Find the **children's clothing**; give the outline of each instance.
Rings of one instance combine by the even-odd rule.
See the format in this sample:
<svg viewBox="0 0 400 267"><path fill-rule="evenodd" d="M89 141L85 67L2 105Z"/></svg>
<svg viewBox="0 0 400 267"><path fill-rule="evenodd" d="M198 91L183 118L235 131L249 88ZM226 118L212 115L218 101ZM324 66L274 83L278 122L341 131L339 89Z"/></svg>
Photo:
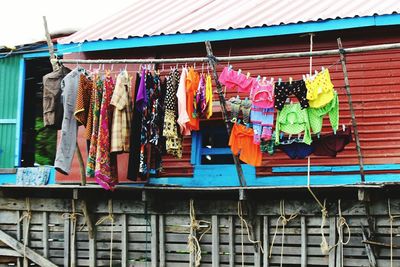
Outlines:
<svg viewBox="0 0 400 267"><path fill-rule="evenodd" d="M253 128L247 128L246 126L234 123L229 141L229 145L234 155L238 155L240 153L239 159L248 164L255 166L261 166L262 155L261 153L260 146L253 143L254 133Z"/></svg>
<svg viewBox="0 0 400 267"><path fill-rule="evenodd" d="M309 102L310 107L315 108L319 108L323 107L329 103L334 98L334 94L333 85L330 78L329 70L325 69L312 78L306 79L305 83L307 90L307 98Z"/></svg>
<svg viewBox="0 0 400 267"><path fill-rule="evenodd" d="M298 80L300 81L293 81L292 83L288 82L279 82L275 83L275 108L279 110L282 110L286 101L287 98L291 95L295 95L299 101L300 104L302 109L308 108L309 106L308 100L306 98L307 93L307 89L303 80Z"/></svg>
<svg viewBox="0 0 400 267"><path fill-rule="evenodd" d="M338 128L339 122L339 101L338 96L336 91L335 90L333 100L323 107L317 108L308 108L307 110L309 118L311 128L314 134L315 133L320 133L322 128L323 122L323 118L327 113L329 116L330 123L334 132L336 132Z"/></svg>

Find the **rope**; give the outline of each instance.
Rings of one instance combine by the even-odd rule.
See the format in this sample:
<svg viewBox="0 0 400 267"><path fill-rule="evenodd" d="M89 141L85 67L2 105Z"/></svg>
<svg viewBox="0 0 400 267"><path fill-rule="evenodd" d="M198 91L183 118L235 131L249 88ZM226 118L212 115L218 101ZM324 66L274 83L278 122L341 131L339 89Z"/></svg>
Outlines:
<svg viewBox="0 0 400 267"><path fill-rule="evenodd" d="M277 220L274 234L271 245L269 254L269 258L273 257L272 256L272 252L277 233L278 231L280 221L282 225L282 229L281 252L280 266L282 267L283 265L283 259L284 245L285 227L291 220L295 219L298 215L298 213L291 214L289 217L286 216L285 211L284 200L280 200L280 215Z"/></svg>
<svg viewBox="0 0 400 267"><path fill-rule="evenodd" d="M101 217L96 223L95 225L97 226L108 220L110 221L111 225L111 229L110 246L110 267L112 266L112 262L113 244L113 239L114 223L115 219L114 221L113 208L112 199L109 199L108 204L109 215Z"/></svg>
<svg viewBox="0 0 400 267"><path fill-rule="evenodd" d="M251 238L250 231L247 221L244 219L243 214L242 205L241 201L238 201L238 217L239 217L241 221L241 225L243 225L244 224L246 228L247 234L248 239L250 243L254 244L258 244L258 245L263 254L264 252L262 245L262 242L258 240L254 240ZM243 241L242 243L242 253L243 251ZM243 229L242 232L243 234Z"/></svg>
<svg viewBox="0 0 400 267"><path fill-rule="evenodd" d="M320 228L321 232L321 240L322 238L320 245L321 251L323 255L328 255L330 250L333 249L329 247L327 240L324 234L324 227L326 223L326 219L328 216L328 212L326 208L326 198L323 203L323 205L321 202L312 190L310 186L310 157L308 157L307 172L307 188L310 193L320 207L321 209L321 224Z"/></svg>
<svg viewBox="0 0 400 267"><path fill-rule="evenodd" d="M398 218L400 218L400 215L392 215L391 210L391 203L389 198L388 201L388 211L390 226L390 267L393 267L393 221Z"/></svg>
<svg viewBox="0 0 400 267"><path fill-rule="evenodd" d="M346 219L342 216L341 207L341 201L339 198L338 203L338 207L339 217L337 223L337 228L339 236L339 239L337 243L330 249L332 249L336 246L340 245L341 249L341 266L343 267L344 265L343 249L343 245L347 245L350 242L351 234L350 228L346 221ZM348 231L348 238L346 242L343 242L343 226L347 226L346 227Z"/></svg>
<svg viewBox="0 0 400 267"><path fill-rule="evenodd" d="M23 212L23 214L19 220L19 222L23 221L25 218L26 220L23 225L25 229L24 234L24 238L23 236L24 242L24 248L23 252L24 261L26 261L27 260L26 255L26 249L28 241L29 227L32 216L31 207L30 198L27 197L26 200L26 211ZM26 225L25 227L25 223L26 221Z"/></svg>
<svg viewBox="0 0 400 267"><path fill-rule="evenodd" d="M201 260L201 250L200 243L199 243L202 238L211 228L211 223L207 221L203 220L196 220L196 216L194 207L194 203L193 199L190 199L190 204L189 202L190 210L190 230L188 238L188 244L189 252L191 256L190 258L190 262L192 262L192 255L194 255L195 262L194 262L196 267L200 266ZM197 238L196 231L205 226L200 224L205 222L207 229L199 236L201 237Z"/></svg>

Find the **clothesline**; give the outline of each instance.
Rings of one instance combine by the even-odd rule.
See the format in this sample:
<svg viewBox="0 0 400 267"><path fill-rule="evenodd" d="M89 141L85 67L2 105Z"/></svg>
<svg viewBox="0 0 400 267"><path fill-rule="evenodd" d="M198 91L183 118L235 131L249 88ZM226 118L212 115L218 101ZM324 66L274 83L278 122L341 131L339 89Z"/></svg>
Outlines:
<svg viewBox="0 0 400 267"><path fill-rule="evenodd" d="M87 60L81 59L52 59L62 63L92 64L146 64L169 63L205 62L203 63L209 62L210 58L208 57L190 57L186 58L169 58L157 59L153 58L145 59L91 59ZM337 49L333 49L329 50L325 50L309 52L295 52L287 53L265 54L257 55L214 57L217 62L227 62L253 60L273 59L284 58L302 57L334 55L340 55L341 50ZM349 48L346 48L342 50L346 54L351 53L355 53L393 49L400 49L400 43L391 43L393 44L388 44L365 46Z"/></svg>

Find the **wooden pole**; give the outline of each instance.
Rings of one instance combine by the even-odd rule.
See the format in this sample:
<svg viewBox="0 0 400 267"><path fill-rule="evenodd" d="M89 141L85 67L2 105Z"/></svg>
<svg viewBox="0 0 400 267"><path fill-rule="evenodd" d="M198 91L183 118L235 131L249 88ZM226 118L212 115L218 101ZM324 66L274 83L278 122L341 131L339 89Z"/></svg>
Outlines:
<svg viewBox="0 0 400 267"><path fill-rule="evenodd" d="M168 63L176 63L199 62L209 62L209 58L205 57L194 57L190 58L150 59L98 59L94 60L72 59L60 59L57 61L63 63L94 64L145 64ZM278 53L274 54L249 55L245 56L236 56L216 57L215 59L219 62L230 62L254 60L277 59L282 58L305 57L309 57L333 55L337 55L338 53L337 49L333 49L331 50L326 50L307 52ZM365 46L359 47L347 48L343 50L346 53L352 53L367 52L391 49L400 49L400 43L393 43L389 44Z"/></svg>
<svg viewBox="0 0 400 267"><path fill-rule="evenodd" d="M345 50L344 50L342 45L341 38L338 38L337 41L339 49L340 59L344 76L344 80L346 93L350 110L351 116L352 125L354 133L356 144L356 146L358 157L360 169L361 181L365 183L365 179L364 166L362 152L360 144L358 129L356 120L355 115L350 88L346 64Z"/></svg>
<svg viewBox="0 0 400 267"><path fill-rule="evenodd" d="M226 128L228 135L229 136L230 136L231 130L230 120L228 119L225 96L224 98L222 87L218 79L218 76L216 68L217 63L213 54L213 53L210 41L206 41L205 44L209 61L209 65L211 66L215 83L216 83L217 91L221 108L222 115L225 122ZM234 162L238 176L239 180L241 186L246 186L246 183L241 164L237 156L233 155Z"/></svg>
<svg viewBox="0 0 400 267"><path fill-rule="evenodd" d="M57 61L56 57L54 53L54 49L48 29L46 16L43 16L44 25L46 38L48 47L49 48L50 58L50 62L54 71L58 69ZM80 169L81 179L81 185L84 186L86 185L86 181L85 166L84 166L82 154L78 145L78 143L76 143L76 151L78 159Z"/></svg>

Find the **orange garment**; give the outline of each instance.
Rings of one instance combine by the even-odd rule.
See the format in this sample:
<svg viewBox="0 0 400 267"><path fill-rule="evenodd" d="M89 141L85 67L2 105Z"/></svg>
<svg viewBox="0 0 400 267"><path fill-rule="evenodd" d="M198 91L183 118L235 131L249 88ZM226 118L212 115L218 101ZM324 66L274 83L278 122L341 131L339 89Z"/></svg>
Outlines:
<svg viewBox="0 0 400 267"><path fill-rule="evenodd" d="M190 67L186 78L186 106L188 115L190 120L187 124L189 126L188 128L192 131L197 131L200 129L199 126L199 118L196 117L196 115L194 107L194 102L196 92L199 84L200 78L199 73L195 72L193 67Z"/></svg>
<svg viewBox="0 0 400 267"><path fill-rule="evenodd" d="M261 166L262 156L260 146L253 143L254 132L252 128L247 128L246 126L238 124L234 124L231 133L229 141L229 145L234 155L238 155L240 153L239 159L246 163L250 165L257 166Z"/></svg>

